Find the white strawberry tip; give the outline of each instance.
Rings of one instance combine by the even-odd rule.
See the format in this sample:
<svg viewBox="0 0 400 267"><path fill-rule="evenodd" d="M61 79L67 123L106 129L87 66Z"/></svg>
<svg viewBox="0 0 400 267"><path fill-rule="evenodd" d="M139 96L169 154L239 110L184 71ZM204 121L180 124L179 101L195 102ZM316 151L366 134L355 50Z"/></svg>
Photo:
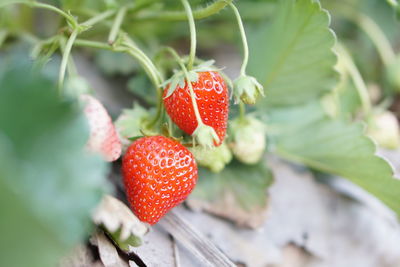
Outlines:
<svg viewBox="0 0 400 267"><path fill-rule="evenodd" d="M107 111L101 103L101 102L92 96L86 94L80 95L80 100L84 105L84 113L87 119L89 126L89 131L90 135L86 147L88 151L102 155L105 160L110 162L116 160L120 157L122 149L122 145L115 128L109 115Z"/></svg>
<svg viewBox="0 0 400 267"><path fill-rule="evenodd" d="M217 173L221 172L225 167L233 158L232 153L226 143L222 143L220 146L209 149L202 147L188 147L194 156L198 165L205 167L212 171L212 172Z"/></svg>
<svg viewBox="0 0 400 267"><path fill-rule="evenodd" d="M210 126L206 125L202 123L199 123L192 135L200 146L208 148L211 148L220 143L220 140L217 134L214 129Z"/></svg>
<svg viewBox="0 0 400 267"><path fill-rule="evenodd" d="M244 118L238 118L234 120L230 123L231 132L232 136L232 143L229 143L233 153L238 160L246 164L255 164L260 161L264 154L266 146L266 132L265 125L260 121L252 117L248 116Z"/></svg>
<svg viewBox="0 0 400 267"><path fill-rule="evenodd" d="M242 74L234 81L233 86L233 94L234 100L236 104L240 101L241 101L246 104L251 104L251 105L255 104L257 99L260 95L264 97L264 89L263 87L254 77Z"/></svg>

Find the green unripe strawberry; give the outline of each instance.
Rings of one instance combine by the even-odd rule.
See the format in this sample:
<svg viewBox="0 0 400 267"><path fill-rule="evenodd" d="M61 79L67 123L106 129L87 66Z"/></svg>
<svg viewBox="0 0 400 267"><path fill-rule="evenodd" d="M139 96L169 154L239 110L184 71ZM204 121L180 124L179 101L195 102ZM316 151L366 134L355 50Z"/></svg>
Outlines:
<svg viewBox="0 0 400 267"><path fill-rule="evenodd" d="M265 126L262 122L251 116L246 117L242 118L241 117L237 118L230 123L230 134L232 138L230 145L233 153L238 160L246 164L254 164L258 162L262 157L264 153L266 145L266 131Z"/></svg>

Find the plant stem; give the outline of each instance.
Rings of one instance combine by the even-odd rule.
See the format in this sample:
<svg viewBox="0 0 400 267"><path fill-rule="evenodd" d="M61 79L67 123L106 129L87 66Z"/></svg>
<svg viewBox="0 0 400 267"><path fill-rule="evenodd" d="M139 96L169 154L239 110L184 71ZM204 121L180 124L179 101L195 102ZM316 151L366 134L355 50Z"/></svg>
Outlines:
<svg viewBox="0 0 400 267"><path fill-rule="evenodd" d="M112 27L108 38L108 42L109 44L113 44L114 43L116 38L119 31L124 18L127 11L127 6L120 8L117 14L114 22Z"/></svg>
<svg viewBox="0 0 400 267"><path fill-rule="evenodd" d="M337 46L337 50L339 53L339 55L343 61L344 65L349 73L353 81L359 95L364 115L368 115L370 113L371 109L371 102L369 96L367 87L360 73L351 56L344 46L338 42Z"/></svg>
<svg viewBox="0 0 400 267"><path fill-rule="evenodd" d="M201 118L198 107L196 99L196 96L191 82L190 81L188 71L184 64L182 60L176 52L175 50L170 47L166 47L165 50L169 52L174 58L181 68L185 76L185 77L189 90L194 111L195 115L198 125L197 127L204 124Z"/></svg>
<svg viewBox="0 0 400 267"><path fill-rule="evenodd" d="M64 17L71 25L74 29L78 26L78 24L74 17L71 15L56 7L52 5L47 4L35 1L21 0L15 0L17 1L12 1L4 4L0 4L0 8L4 7L11 4L24 4L32 7L50 10L55 12Z"/></svg>
<svg viewBox="0 0 400 267"><path fill-rule="evenodd" d="M71 76L75 76L77 75L77 71L76 66L72 57L71 55L69 58L68 56L67 66L67 70L69 75ZM65 38L60 38L60 40L59 41L62 54L66 53L65 52L66 46L65 42ZM51 55L50 53L49 58Z"/></svg>
<svg viewBox="0 0 400 267"><path fill-rule="evenodd" d="M182 21L187 19L187 15L186 12L175 11L166 11L164 12L159 12L143 14L144 15L135 17L136 20L156 20L177 21ZM218 0L204 8L199 9L193 11L193 18L199 20L211 16L217 13L230 4L234 0Z"/></svg>
<svg viewBox="0 0 400 267"><path fill-rule="evenodd" d="M352 11L346 6L342 4L336 8L340 15L352 22L362 29L369 38L377 50L380 57L382 61L386 66L392 63L395 58L395 53L390 43L381 29L371 18L364 14L363 14L357 10Z"/></svg>
<svg viewBox="0 0 400 267"><path fill-rule="evenodd" d="M82 25L87 26L92 26L110 17L116 13L116 11L114 10L109 10L107 11L106 11L97 15L82 23Z"/></svg>
<svg viewBox="0 0 400 267"><path fill-rule="evenodd" d="M100 49L111 50L115 50L113 47L105 43L100 42L96 41L93 41L81 39L76 39L75 43L73 44L76 46L87 47Z"/></svg>
<svg viewBox="0 0 400 267"><path fill-rule="evenodd" d="M242 20L239 12L235 5L232 3L229 4L229 5L232 9L234 12L239 28L241 36L243 48L243 60L240 72L240 75L246 76L246 70L248 62L249 54L248 44L246 35Z"/></svg>
<svg viewBox="0 0 400 267"><path fill-rule="evenodd" d="M244 103L241 100L239 103L239 117L241 121L244 121L245 119L246 108Z"/></svg>
<svg viewBox="0 0 400 267"><path fill-rule="evenodd" d="M132 52L132 54L130 54L137 58L136 59L140 61L144 68L147 69L154 85L156 88L158 93L160 93L160 86L162 82L162 81L161 77L153 63L147 56L144 52L140 50L137 46L128 41L129 42L124 42L123 45L128 48L128 52Z"/></svg>
<svg viewBox="0 0 400 267"><path fill-rule="evenodd" d="M152 82L157 89L159 89L162 82L162 79L151 60L139 49L135 46L127 42L123 43L123 46L118 46L114 47L107 44L99 42L80 39L76 39L75 44L76 46L89 47L93 48L109 50L117 52L125 52L129 54L140 62L145 70L148 74Z"/></svg>
<svg viewBox="0 0 400 267"><path fill-rule="evenodd" d="M77 36L79 31L78 29L75 29L72 33L67 42L63 55L60 68L59 75L59 84L58 82L59 90L61 91L64 81L66 68L68 63L69 58L72 48L72 47Z"/></svg>
<svg viewBox="0 0 400 267"><path fill-rule="evenodd" d="M196 47L196 31L195 24L192 11L190 5L187 0L181 0L182 3L185 9L186 15L187 13L187 18L189 23L190 33L190 42L191 40L190 52L189 56L188 65L187 69L190 70L193 68L193 64L195 59Z"/></svg>
<svg viewBox="0 0 400 267"><path fill-rule="evenodd" d="M109 50L117 52L123 52L127 53L131 56L138 60L142 65L145 71L156 88L159 100L157 106L157 111L155 117L149 124L150 128L154 126L157 122L161 116L162 112L162 94L161 87L162 79L156 68L150 59L138 48L131 42L128 41L124 43L123 42L124 46L116 46L116 47L108 45L108 44L95 41L84 40L80 39L76 39L75 44L76 46L89 47L93 48Z"/></svg>
<svg viewBox="0 0 400 267"><path fill-rule="evenodd" d="M375 46L384 64L387 65L391 64L395 58L395 54L392 47L390 43L383 32L380 28L372 19L365 15L360 14L357 18L358 25L362 28L367 35L368 35Z"/></svg>

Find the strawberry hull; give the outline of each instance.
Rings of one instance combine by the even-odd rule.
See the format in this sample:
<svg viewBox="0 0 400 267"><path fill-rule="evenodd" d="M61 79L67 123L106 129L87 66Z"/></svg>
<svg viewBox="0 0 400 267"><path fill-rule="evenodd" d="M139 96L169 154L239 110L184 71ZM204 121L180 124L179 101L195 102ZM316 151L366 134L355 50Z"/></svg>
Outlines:
<svg viewBox="0 0 400 267"><path fill-rule="evenodd" d="M202 122L207 125L213 128L221 141L215 145L220 145L224 140L226 133L229 108L229 99L227 87L225 82L219 73L215 71L207 71L203 72L198 72L198 80L191 83L196 97L196 100ZM171 95L167 97L166 96L169 89L169 84L164 91L164 102L165 108L174 123L185 132L191 136L196 129L198 124L190 95L190 90L186 81L185 86L181 88L178 84L177 87Z"/></svg>

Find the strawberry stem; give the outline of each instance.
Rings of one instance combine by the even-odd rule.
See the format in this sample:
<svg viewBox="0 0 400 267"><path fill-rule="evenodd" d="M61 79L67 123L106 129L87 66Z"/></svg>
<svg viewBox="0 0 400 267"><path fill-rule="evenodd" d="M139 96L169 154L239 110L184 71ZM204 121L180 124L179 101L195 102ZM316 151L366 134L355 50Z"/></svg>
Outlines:
<svg viewBox="0 0 400 267"><path fill-rule="evenodd" d="M121 8L120 8L116 16L110 32L109 34L108 41L109 44L113 44L115 41L118 33L120 29L122 23L127 11L127 7L125 6Z"/></svg>
<svg viewBox="0 0 400 267"><path fill-rule="evenodd" d="M189 89L191 100L197 123L197 127L191 135L198 137L203 140L201 145L207 144L207 146L211 146L212 140L213 140L217 143L221 142L220 141L218 136L213 128L203 123L196 100L196 96L192 84L190 80L188 71L183 61L179 56L175 50L170 47L166 47L165 50L171 54L179 65L184 73L186 82Z"/></svg>
<svg viewBox="0 0 400 267"><path fill-rule="evenodd" d="M69 57L67 64L67 71L69 75L77 75L77 69L73 59L72 57L73 56ZM59 38L59 46L61 50L62 53L64 54L66 46L66 38L62 37L63 38ZM51 53L50 50L49 53ZM48 58L50 57L49 55Z"/></svg>
<svg viewBox="0 0 400 267"><path fill-rule="evenodd" d="M190 70L193 68L193 64L195 59L196 47L196 31L194 19L192 11L190 5L187 0L181 0L181 1L184 6L187 17L189 23L190 33L190 42L191 40L190 52L189 56L188 65L187 69Z"/></svg>
<svg viewBox="0 0 400 267"><path fill-rule="evenodd" d="M104 12L103 12L97 15L82 23L81 25L87 26L89 27L94 25L100 22L101 22L115 14L117 12L114 10L109 10Z"/></svg>
<svg viewBox="0 0 400 267"><path fill-rule="evenodd" d="M50 10L64 17L69 23L73 29L77 28L78 24L74 17L71 15L56 7L52 5L47 4L34 1L18 0L14 1L10 1L3 3L0 4L0 8L2 8L8 5L13 4L24 4L29 6L32 7Z"/></svg>
<svg viewBox="0 0 400 267"><path fill-rule="evenodd" d="M60 93L64 82L65 74L69 58L74 42L79 32L79 29L75 29L69 38L67 43L63 54L60 68L59 73L59 80L58 84Z"/></svg>
<svg viewBox="0 0 400 267"><path fill-rule="evenodd" d="M245 105L241 100L239 103L239 117L241 121L244 121L245 119L246 110Z"/></svg>
<svg viewBox="0 0 400 267"><path fill-rule="evenodd" d="M167 11L163 12L144 13L134 18L136 20L156 20L177 21L187 20L187 15L185 12L175 11ZM234 0L218 0L203 8L198 9L193 11L193 16L195 20L203 19L218 13Z"/></svg>
<svg viewBox="0 0 400 267"><path fill-rule="evenodd" d="M248 62L249 55L249 51L248 46L247 39L243 23L239 12L235 5L232 3L229 4L229 5L232 9L236 17L240 32L242 41L243 49L243 60L240 72L240 75L246 76L246 70Z"/></svg>
<svg viewBox="0 0 400 267"><path fill-rule="evenodd" d="M358 11L359 10L353 12L349 11L347 7L338 8L338 10L342 16L356 24L360 28L362 29L369 38L374 46L375 46L378 53L383 63L387 66L391 64L395 58L395 53L390 43L385 34L379 26L368 16Z"/></svg>
<svg viewBox="0 0 400 267"><path fill-rule="evenodd" d="M205 124L202 121L199 111L195 95L193 87L190 81L188 71L184 64L182 60L176 52L175 50L170 47L166 47L166 49L174 58L181 68L185 76L185 77L189 90L194 111L196 119L199 125L201 124Z"/></svg>
<svg viewBox="0 0 400 267"><path fill-rule="evenodd" d="M339 60L342 59L343 63L351 78L352 79L360 98L361 104L363 111L364 115L366 115L370 114L372 104L371 103L367 87L360 73L351 56L347 50L341 43L337 43L337 50L339 53Z"/></svg>

